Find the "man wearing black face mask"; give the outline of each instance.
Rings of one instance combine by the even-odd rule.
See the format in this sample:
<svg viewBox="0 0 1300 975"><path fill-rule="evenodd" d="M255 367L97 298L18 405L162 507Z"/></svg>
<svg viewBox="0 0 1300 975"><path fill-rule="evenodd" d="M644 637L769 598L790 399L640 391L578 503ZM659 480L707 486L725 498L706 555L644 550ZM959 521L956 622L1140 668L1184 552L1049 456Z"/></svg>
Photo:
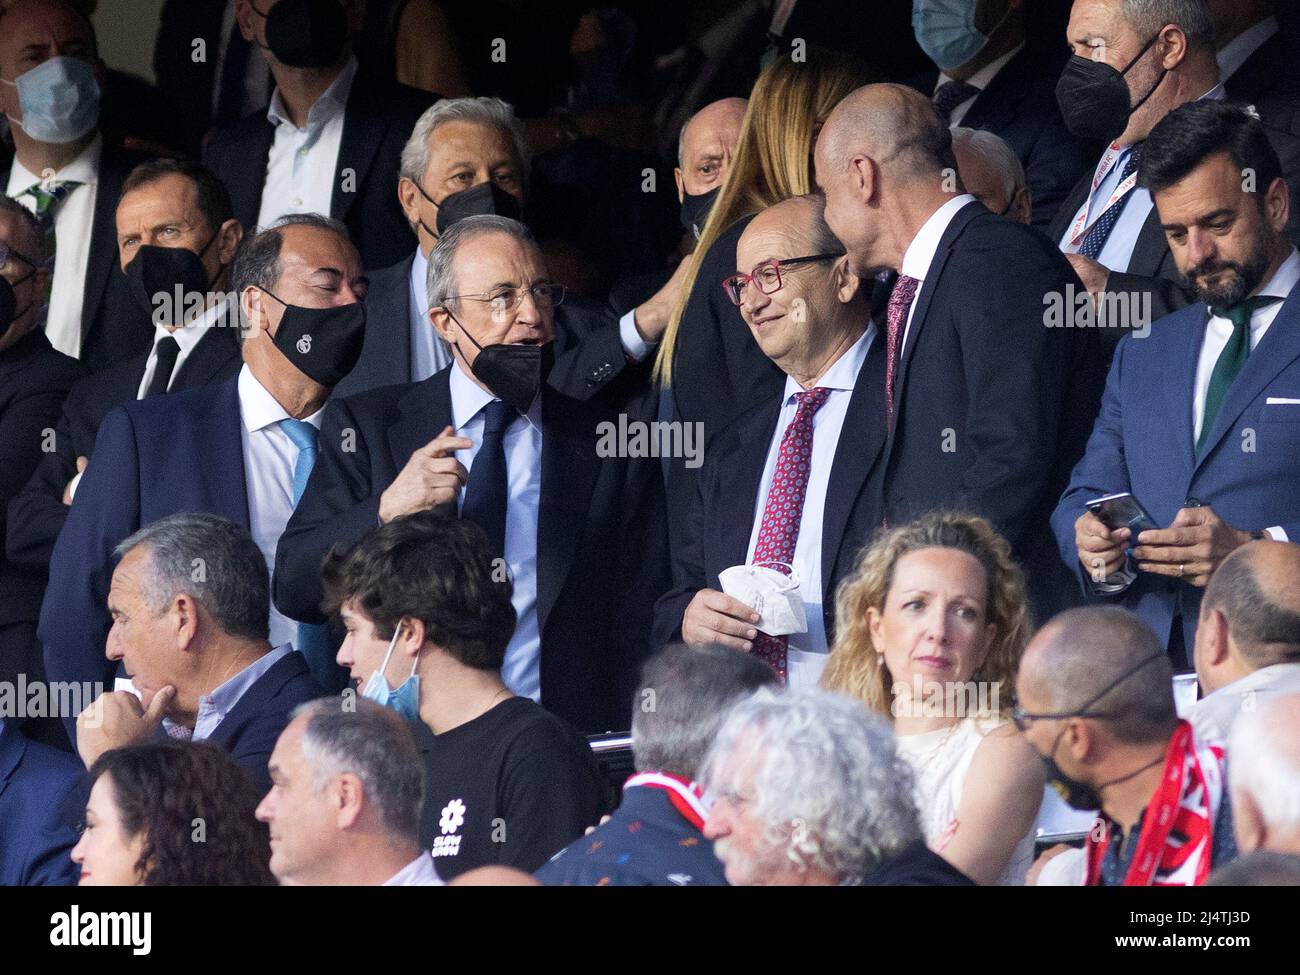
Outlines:
<svg viewBox="0 0 1300 975"><path fill-rule="evenodd" d="M1065 253L1090 294L1108 298L1102 340L1109 351L1128 329L1146 325L1192 300L1182 288L1149 193L1135 184L1144 140L1158 122L1181 104L1199 99L1223 97L1215 59L1213 22L1203 0L1176 0L1177 18L1164 19L1168 4L1153 10L1124 0L1074 0L1067 36L1074 53L1057 83L1057 97L1067 127L1076 135L1109 143L1094 172L1084 176L1064 202L1047 232Z"/></svg>
<svg viewBox="0 0 1300 975"><path fill-rule="evenodd" d="M1015 723L1044 761L1048 781L1074 809L1099 811L1081 857L1070 851L1069 883L1106 886L1201 885L1212 869L1236 856L1222 743L1199 741L1188 723L1177 718L1168 658L1153 632L1132 613L1113 607L1086 607L1059 614L1032 639L1021 661L1017 678ZM1061 846L1045 853L1035 871L1041 873L1043 861L1067 851Z"/></svg>
<svg viewBox="0 0 1300 975"><path fill-rule="evenodd" d="M302 493L317 455L316 433L329 391L357 360L365 321L363 300L366 286L359 257L340 223L317 215L295 215L246 240L236 260L231 279L247 329L242 345L243 366L236 377L183 392L144 398L113 410L102 422L95 450L54 551L40 629L48 675L55 680L96 681L112 676L103 652L110 621L104 606L114 563L104 554L141 527L167 515L189 510L220 514L247 529L271 567L280 535ZM303 626L272 609L269 625L273 644L290 643L305 654L317 680L334 683L333 649L321 629Z"/></svg>
<svg viewBox="0 0 1300 975"><path fill-rule="evenodd" d="M345 222L366 267L386 267L407 253L414 242L392 195L402 145L419 115L438 96L387 81L357 63L349 42L361 28L365 5L359 0L238 0L236 18L244 39L257 46L269 64L276 87L268 107L216 132L204 150L204 160L230 188L236 216L246 226L268 226L281 216L293 213L323 213Z"/></svg>
<svg viewBox="0 0 1300 975"><path fill-rule="evenodd" d="M7 524L5 513L9 501L38 465L65 394L84 370L76 361L53 349L41 328L44 289L48 281L43 237L34 218L18 202L0 195L0 529ZM23 673L29 683L43 679L35 628L43 586L42 572L30 571L9 561L0 552L0 681L12 686ZM56 727L29 727L27 732L52 743L61 734ZM10 721L23 716L10 714Z"/></svg>
<svg viewBox="0 0 1300 975"><path fill-rule="evenodd" d="M612 386L585 402L563 395L546 382L555 325L554 309L564 292L549 279L536 242L520 223L497 215L468 216L443 233L431 255L427 286L430 323L453 351L455 362L417 385L384 387L331 403L321 430L321 460L280 543L273 586L275 602L288 616L321 620L321 560L336 542L353 542L376 524L429 508L443 508L482 525L511 576L518 625L506 651L502 678L514 693L533 698L587 734L623 726L640 660L648 653L652 605L668 583L662 488L657 459L644 451L599 447L601 434L646 413L651 390L625 393Z"/></svg>

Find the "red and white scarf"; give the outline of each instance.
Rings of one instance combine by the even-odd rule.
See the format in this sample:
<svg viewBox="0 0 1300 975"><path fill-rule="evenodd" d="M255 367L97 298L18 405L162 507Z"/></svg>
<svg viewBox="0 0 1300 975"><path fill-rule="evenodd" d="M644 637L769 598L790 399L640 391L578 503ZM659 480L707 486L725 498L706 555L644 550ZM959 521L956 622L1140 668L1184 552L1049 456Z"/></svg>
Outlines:
<svg viewBox="0 0 1300 975"><path fill-rule="evenodd" d="M1180 721L1167 749L1162 780L1144 814L1137 846L1123 882L1124 886L1202 886L1210 872L1214 826L1224 798L1224 750L1221 745L1196 742L1190 723ZM1086 840L1086 885L1098 885L1112 823L1100 815Z"/></svg>
<svg viewBox="0 0 1300 975"><path fill-rule="evenodd" d="M703 798L703 791L697 784L683 777L664 772L647 771L635 774L626 781L624 790L636 787L647 787L660 789L666 792L670 801L679 814L698 830L702 831L708 810Z"/></svg>

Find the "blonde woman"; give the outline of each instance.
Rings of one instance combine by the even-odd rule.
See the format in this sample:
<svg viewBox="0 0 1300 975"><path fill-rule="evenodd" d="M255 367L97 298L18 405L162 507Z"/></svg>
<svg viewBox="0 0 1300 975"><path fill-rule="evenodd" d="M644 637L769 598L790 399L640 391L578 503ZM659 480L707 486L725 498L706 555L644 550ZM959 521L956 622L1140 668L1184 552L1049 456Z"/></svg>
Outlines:
<svg viewBox="0 0 1300 975"><path fill-rule="evenodd" d="M1015 673L1030 630L1022 573L1012 560L1009 546L986 519L966 514L938 512L882 533L860 556L853 575L841 585L836 599L837 635L821 686L860 699L870 710L892 717L901 754L913 767L923 830L930 847L979 884L1020 885L1032 860L1035 825L1045 786L1040 760L1006 717L1011 707Z"/></svg>
<svg viewBox="0 0 1300 975"><path fill-rule="evenodd" d="M681 292L674 305L655 361L655 377L672 391L676 419L702 423L707 438L754 403L780 395L785 376L759 349L735 305L724 295L722 280L738 272L735 250L740 235L754 214L778 202L813 191L812 151L822 123L842 97L870 81L866 67L846 56L809 48L803 61L792 61L789 55L773 61L760 75L753 88L730 169L685 269Z"/></svg>

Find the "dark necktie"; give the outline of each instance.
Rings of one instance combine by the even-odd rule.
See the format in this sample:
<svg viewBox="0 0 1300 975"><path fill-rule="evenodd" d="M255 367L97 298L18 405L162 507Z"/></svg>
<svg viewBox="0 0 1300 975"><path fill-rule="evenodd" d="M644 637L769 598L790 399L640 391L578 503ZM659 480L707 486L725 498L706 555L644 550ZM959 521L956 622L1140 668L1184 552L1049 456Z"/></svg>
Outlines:
<svg viewBox="0 0 1300 975"><path fill-rule="evenodd" d="M153 376L145 393L146 397L167 392L180 350L178 341L172 335L166 335L158 341L155 348L157 354Z"/></svg>
<svg viewBox="0 0 1300 975"><path fill-rule="evenodd" d="M504 431L519 414L507 404L495 399L482 409L485 420L479 448L472 463L461 512L461 517L475 522L485 530L495 553L504 554L508 492L508 482L504 443Z"/></svg>
<svg viewBox="0 0 1300 975"><path fill-rule="evenodd" d="M1233 329L1227 343L1216 361L1208 386L1200 433L1195 450L1199 453L1208 436L1218 412L1234 380L1244 365L1250 353L1250 321L1254 311L1283 300L1282 297L1262 295L1249 298L1225 308L1211 308L1212 315L1228 319L1232 323Z"/></svg>
<svg viewBox="0 0 1300 975"><path fill-rule="evenodd" d="M958 106L969 99L980 93L981 89L962 81L951 80L946 82L939 87L935 93L932 100L934 107L941 119L947 124L950 120L952 111Z"/></svg>
<svg viewBox="0 0 1300 975"><path fill-rule="evenodd" d="M1096 261L1132 194L1132 187L1098 217L1088 231L1080 245L1078 252ZM1122 171L1120 179L1121 183L1135 172L1140 162L1142 144L1139 143L1132 148Z"/></svg>

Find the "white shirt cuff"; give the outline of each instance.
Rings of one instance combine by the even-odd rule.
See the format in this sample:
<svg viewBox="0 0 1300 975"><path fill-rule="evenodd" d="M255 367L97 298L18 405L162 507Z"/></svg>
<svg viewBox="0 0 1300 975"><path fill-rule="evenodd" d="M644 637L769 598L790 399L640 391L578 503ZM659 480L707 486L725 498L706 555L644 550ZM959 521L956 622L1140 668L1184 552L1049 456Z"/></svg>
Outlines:
<svg viewBox="0 0 1300 975"><path fill-rule="evenodd" d="M619 319L619 327L621 344L626 354L638 362L642 361L649 353L654 344L646 342L641 336L635 325L635 309L631 309Z"/></svg>
<svg viewBox="0 0 1300 975"><path fill-rule="evenodd" d="M1279 526L1265 528L1265 532L1273 539L1280 542L1289 542L1289 538L1285 530Z"/></svg>
<svg viewBox="0 0 1300 975"><path fill-rule="evenodd" d="M68 494L70 502L75 498L75 494L84 473L83 471L77 473L75 477L70 482L68 488Z"/></svg>
<svg viewBox="0 0 1300 975"><path fill-rule="evenodd" d="M1118 571L1099 582L1093 580L1092 587L1094 594L1101 595L1113 595L1124 591L1134 582L1137 576L1137 571L1131 560L1126 558L1125 563Z"/></svg>

